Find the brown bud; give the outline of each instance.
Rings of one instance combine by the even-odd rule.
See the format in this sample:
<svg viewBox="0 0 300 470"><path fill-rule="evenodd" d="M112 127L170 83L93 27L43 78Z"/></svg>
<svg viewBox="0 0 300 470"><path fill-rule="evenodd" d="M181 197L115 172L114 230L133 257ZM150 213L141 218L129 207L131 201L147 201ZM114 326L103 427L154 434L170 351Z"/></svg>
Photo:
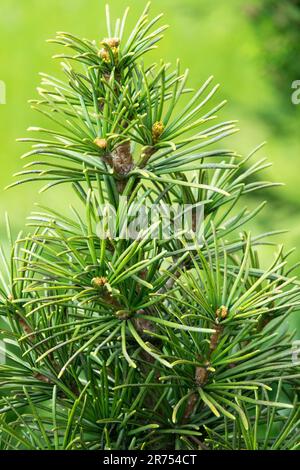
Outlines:
<svg viewBox="0 0 300 470"><path fill-rule="evenodd" d="M163 123L160 121L158 121L154 123L152 129L152 137L154 142L157 142L164 131L165 128Z"/></svg>
<svg viewBox="0 0 300 470"><path fill-rule="evenodd" d="M101 43L104 47L99 51L99 55L102 59L104 62L109 63L111 62L111 56L109 51L108 48L110 48L113 55L115 59L117 59L119 50L120 39L118 38L106 38L101 41Z"/></svg>
<svg viewBox="0 0 300 470"><path fill-rule="evenodd" d="M94 288L101 288L105 286L108 282L107 278L105 277L96 277L92 279L91 283Z"/></svg>
<svg viewBox="0 0 300 470"><path fill-rule="evenodd" d="M105 63L109 63L110 61L110 55L107 49L103 48L99 51L99 55L101 58Z"/></svg>
<svg viewBox="0 0 300 470"><path fill-rule="evenodd" d="M116 37L113 37L109 38L104 38L101 42L102 45L109 46L111 48L117 48L120 44L120 39Z"/></svg>
<svg viewBox="0 0 300 470"><path fill-rule="evenodd" d="M228 308L226 306L222 305L221 307L216 310L216 317L220 319L225 319L227 317L228 313Z"/></svg>
<svg viewBox="0 0 300 470"><path fill-rule="evenodd" d="M107 144L108 144L106 139L101 138L97 138L94 140L94 144L95 144L102 150L106 150L107 148Z"/></svg>

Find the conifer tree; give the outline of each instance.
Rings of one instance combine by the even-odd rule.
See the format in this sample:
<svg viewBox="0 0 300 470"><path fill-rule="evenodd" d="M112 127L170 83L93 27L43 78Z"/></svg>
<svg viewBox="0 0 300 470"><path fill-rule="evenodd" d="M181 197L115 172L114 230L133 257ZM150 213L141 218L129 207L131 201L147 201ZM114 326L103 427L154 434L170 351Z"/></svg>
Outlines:
<svg viewBox="0 0 300 470"><path fill-rule="evenodd" d="M173 69L169 63L149 64L148 54L162 38L166 26L160 26L161 16L148 17L149 4L129 33L126 27L127 10L114 24L106 7L107 31L100 40L90 41L61 31L52 42L64 47L60 57L65 80L43 74L38 98L31 105L49 119L47 128L30 127L31 137L23 140L33 145L24 156L26 164L14 185L36 181L43 182L42 190L54 190L59 185L72 188L73 196L52 208L38 207L29 217L28 226L14 241L7 223L11 251L1 250L0 292L1 338L6 360L0 365L0 448L6 450L39 449L61 450L226 449L295 449L299 447L299 386L300 368L294 341L295 333L288 328L288 316L300 306L300 284L287 262L288 254L272 240L275 231L254 235L246 230L246 225L265 205L249 210L243 204L250 194L275 185L255 176L269 164L256 157L260 147L244 158L219 143L236 132L236 121L219 122L216 114L226 102L217 103L215 96L218 87L210 77L197 91L188 87L188 71L181 71L179 60ZM176 232L172 213L166 228L165 216L168 206L191 207L191 227ZM136 211L145 206L157 209L155 220L137 229L136 236L125 236L128 222L136 222ZM274 245L274 256L262 263L261 252ZM196 224L199 206L202 217L200 226Z"/></svg>

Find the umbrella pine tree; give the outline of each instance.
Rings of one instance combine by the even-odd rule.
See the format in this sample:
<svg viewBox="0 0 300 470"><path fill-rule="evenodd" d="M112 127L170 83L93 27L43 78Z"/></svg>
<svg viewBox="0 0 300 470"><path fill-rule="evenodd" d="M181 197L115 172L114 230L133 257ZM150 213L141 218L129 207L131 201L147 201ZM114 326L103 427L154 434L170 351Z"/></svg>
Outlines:
<svg viewBox="0 0 300 470"><path fill-rule="evenodd" d="M288 327L287 318L300 306L299 282L287 262L289 254L272 242L273 232L252 235L244 227L265 205L249 210L242 202L248 195L275 185L255 176L268 165L255 157L260 147L245 158L219 144L236 131L236 121L219 122L216 114L225 103L215 101L216 88L211 77L196 91L188 87L188 71L182 71L178 61L174 68L168 63L148 64L147 53L157 47L166 27L160 25L161 17L149 18L148 4L133 29L126 33L127 10L122 18L113 23L106 8L107 34L99 41L89 41L61 31L52 42L63 46L61 57L64 80L43 74L38 99L30 103L49 121L46 128L30 127L31 137L23 140L33 145L24 156L26 164L14 185L40 180L45 191L64 184L73 189L71 207L37 207L28 220L29 227L14 239L7 223L11 251L1 250L0 295L1 336L5 359L0 366L0 449L102 450L107 449L214 449L296 449L299 445L299 364L293 334ZM191 208L191 226L176 230L174 220L182 215L166 217L169 207ZM156 209L154 220L144 216L137 224L136 216L144 207ZM261 250L274 244L276 253L267 262L261 260ZM134 234L127 229L130 224L135 226ZM200 224L196 216L200 206Z"/></svg>

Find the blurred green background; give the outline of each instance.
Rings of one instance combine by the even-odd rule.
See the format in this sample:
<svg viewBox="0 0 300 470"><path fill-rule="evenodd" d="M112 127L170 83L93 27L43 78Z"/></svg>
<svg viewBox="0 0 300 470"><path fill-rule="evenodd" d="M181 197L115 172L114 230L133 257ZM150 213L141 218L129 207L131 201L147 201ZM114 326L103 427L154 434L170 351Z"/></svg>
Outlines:
<svg viewBox="0 0 300 470"><path fill-rule="evenodd" d="M260 157L267 156L274 165L265 172L264 177L285 183L284 187L267 191L261 198L269 200L269 205L250 228L255 232L262 229L289 229L289 233L282 237L287 247L298 247L300 235L299 213L300 205L300 160L300 105L296 106L291 103L292 82L300 78L300 2L295 0L280 1L268 0L164 0L152 0L152 14L164 12L166 22L171 26L157 51L152 54L153 60L161 57L174 63L179 56L183 67L190 67L190 85L197 87L212 73L221 85L219 99L228 99L228 105L221 112L221 118L238 119L241 131L230 139L230 147L235 147L240 153L247 153L266 139L267 144L260 152ZM21 169L20 155L27 150L26 145L16 142L16 138L23 137L28 125L42 125L42 117L31 110L27 100L36 96L35 89L39 82L38 71L59 74L59 63L50 57L59 51L57 46L45 44L45 40L54 36L56 31L70 31L75 34L100 40L105 36L104 2L100 0L1 0L0 13L0 80L5 82L7 89L7 104L0 106L0 195L0 216L8 212L15 229L23 228L26 217L37 200L51 204L59 208L68 200L67 189L62 188L37 197L38 185L27 185L7 191L2 189L12 181L12 174ZM145 0L109 0L113 16L121 15L127 4L131 8L128 27L135 21L145 4ZM299 257L299 249L293 256L295 262ZM3 216L1 218L0 230L4 230Z"/></svg>

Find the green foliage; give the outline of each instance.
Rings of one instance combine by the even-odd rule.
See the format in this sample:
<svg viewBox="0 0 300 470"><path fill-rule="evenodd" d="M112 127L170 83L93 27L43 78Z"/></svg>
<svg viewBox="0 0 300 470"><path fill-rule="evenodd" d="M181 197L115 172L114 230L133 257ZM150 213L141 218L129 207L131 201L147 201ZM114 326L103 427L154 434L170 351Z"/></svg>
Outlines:
<svg viewBox="0 0 300 470"><path fill-rule="evenodd" d="M299 36L300 14L300 4L299 0L290 0L283 2L279 2L275 0L264 0L258 3L256 0L247 3L244 8L247 15L252 21L253 25L261 40L262 47L265 66L274 84L282 92L284 91L283 97L286 97L285 91L290 89L293 81L298 79L300 71L299 66L299 61L294 59L299 57Z"/></svg>
<svg viewBox="0 0 300 470"><path fill-rule="evenodd" d="M30 233L21 233L11 244L10 257L1 252L0 314L3 322L2 335L5 341L6 361L0 367L0 440L2 449L294 449L299 446L299 362L292 360L294 335L287 327L287 317L300 306L300 287L281 245L267 268L260 261L259 250L271 243L272 232L255 235L245 232L245 224L261 210L264 204L250 210L241 206L242 196L275 184L255 179L255 174L269 165L262 159L249 164L259 148L245 159L228 149L219 148L219 141L236 131L234 121L212 124L223 103L210 105L216 91L209 79L196 93L187 87L187 72L181 72L179 62L173 72L169 64L145 65L141 58L156 46L165 27L156 26L162 15L150 20L147 6L126 41L124 35L127 13L113 26L107 9L107 37L99 43L60 33L54 41L68 49L62 56L65 82L43 74L39 100L33 102L34 108L47 115L53 126L47 129L30 128L40 136L24 140L32 142L34 148L23 157L30 159L16 184L36 180L46 182L45 190L62 183L71 183L77 199L66 216L58 209L38 208L29 218ZM163 227L162 206L171 203L204 205L203 240L171 232L167 239L153 235ZM134 240L122 237L125 216L144 202L160 208L160 218ZM99 237L99 228L107 226L107 220L100 216L99 207L107 202L115 209L117 225L115 236ZM128 207L123 206L123 196L128 198Z"/></svg>

